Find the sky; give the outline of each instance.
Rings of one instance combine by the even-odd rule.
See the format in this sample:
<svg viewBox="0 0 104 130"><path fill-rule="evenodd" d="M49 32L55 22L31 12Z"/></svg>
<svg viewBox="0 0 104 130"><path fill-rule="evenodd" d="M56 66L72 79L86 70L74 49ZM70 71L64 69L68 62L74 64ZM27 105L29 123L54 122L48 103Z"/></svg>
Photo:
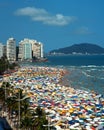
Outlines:
<svg viewBox="0 0 104 130"><path fill-rule="evenodd" d="M70 46L74 44L85 43L89 43L96 44L102 47L104 47L104 0L0 0L0 43L6 44L7 40L11 37L15 38L17 46L19 42L25 38L33 39L43 43L45 52L48 52L54 49L57 49Z"/></svg>

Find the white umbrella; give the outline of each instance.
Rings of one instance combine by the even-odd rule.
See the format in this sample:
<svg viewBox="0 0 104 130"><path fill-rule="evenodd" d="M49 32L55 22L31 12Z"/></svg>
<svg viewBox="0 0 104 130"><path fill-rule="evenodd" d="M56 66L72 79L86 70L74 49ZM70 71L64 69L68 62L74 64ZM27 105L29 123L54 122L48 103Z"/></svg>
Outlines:
<svg viewBox="0 0 104 130"><path fill-rule="evenodd" d="M103 130L104 128L104 124L100 124L96 129L97 130L101 130L99 129Z"/></svg>

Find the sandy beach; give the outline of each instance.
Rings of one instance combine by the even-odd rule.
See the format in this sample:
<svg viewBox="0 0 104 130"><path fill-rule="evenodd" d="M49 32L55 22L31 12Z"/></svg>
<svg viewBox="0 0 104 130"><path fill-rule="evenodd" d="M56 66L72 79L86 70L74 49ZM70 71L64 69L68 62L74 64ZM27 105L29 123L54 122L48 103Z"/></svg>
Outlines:
<svg viewBox="0 0 104 130"><path fill-rule="evenodd" d="M76 89L67 85L68 86L66 86L60 83L64 75L67 74L67 70L61 69L63 68L45 67L36 67L30 66L28 67L23 67L19 68L17 72L12 73L6 80L10 82L10 84L15 87L13 88L21 87L27 94L31 99L30 102L30 107L34 109L38 106L40 106L48 115L48 119L51 125L53 125L58 130L66 129L70 130L74 129L79 130L95 130L99 129L104 126L104 99L103 95L95 93L94 91L89 92L84 90Z"/></svg>

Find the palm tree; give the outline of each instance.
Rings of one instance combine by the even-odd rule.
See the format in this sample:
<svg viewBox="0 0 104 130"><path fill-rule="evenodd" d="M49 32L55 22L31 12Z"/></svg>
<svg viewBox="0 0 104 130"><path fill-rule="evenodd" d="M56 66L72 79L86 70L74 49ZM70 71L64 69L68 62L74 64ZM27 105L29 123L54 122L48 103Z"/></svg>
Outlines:
<svg viewBox="0 0 104 130"><path fill-rule="evenodd" d="M34 115L32 116L37 118L34 118L33 121L33 130L46 130L44 126L42 125L48 124L48 120L46 119L46 115L44 111L42 110L40 106L39 105L36 109ZM38 117L36 117L36 116L37 116Z"/></svg>
<svg viewBox="0 0 104 130"><path fill-rule="evenodd" d="M5 91L1 86L0 89L0 101L3 106L4 106L5 102Z"/></svg>
<svg viewBox="0 0 104 130"><path fill-rule="evenodd" d="M22 130L30 130L32 124L31 121L32 121L30 117L29 116L25 116L25 117L21 119L21 126Z"/></svg>
<svg viewBox="0 0 104 130"><path fill-rule="evenodd" d="M17 111L18 105L16 101L15 102L15 97L13 96L9 96L6 100L7 105L9 114L9 120L11 116L12 117L13 112L17 113L16 114L17 115L18 115L17 112L18 110Z"/></svg>
<svg viewBox="0 0 104 130"><path fill-rule="evenodd" d="M23 125L21 121L21 120L25 119L25 115L27 119L27 116L29 112L28 113L29 109L28 111L29 105L29 97L26 96L26 94L24 94L22 89L20 89L20 88L16 90L15 93L7 98L7 102L10 112L11 110L10 114L13 110L16 114L17 117L18 115L18 119L19 123L18 121L19 125L20 128L21 124L23 128Z"/></svg>
<svg viewBox="0 0 104 130"><path fill-rule="evenodd" d="M0 89L0 98L2 102L3 106L3 109L6 104L6 100L7 98L10 94L12 92L10 87L12 86L7 82L3 82Z"/></svg>
<svg viewBox="0 0 104 130"><path fill-rule="evenodd" d="M24 114L26 115L22 115L21 122L21 128L24 130L32 130L32 124L33 118L32 113L30 109L28 109L28 111Z"/></svg>
<svg viewBox="0 0 104 130"><path fill-rule="evenodd" d="M30 109L28 108L25 114L24 113L24 117L22 114L21 121L21 128L24 130L47 130L47 128L45 129L46 128L42 126L49 123L48 122L46 119L46 116L44 111L39 107L37 107L36 110Z"/></svg>
<svg viewBox="0 0 104 130"><path fill-rule="evenodd" d="M11 108L13 104L13 102L10 103L9 98L9 96L13 94L13 86L11 86L9 82L3 82L0 89L0 97L2 104L3 108L2 106L3 110L2 108L3 112L5 111L8 112L9 117L10 119L11 112ZM8 104L8 102L9 102L9 103ZM8 105L9 104L11 105Z"/></svg>
<svg viewBox="0 0 104 130"><path fill-rule="evenodd" d="M47 130L47 128L45 129L46 128L42 126L49 123L48 122L46 118L45 112L41 109L42 108L38 106L36 109L37 110L33 110L29 108L30 104L29 102L30 98L25 95L27 94L24 94L22 88L21 90L20 88L16 90L15 93L14 93L10 96L8 97L6 101L7 101L7 105L9 109L9 113L12 114L13 110L15 112L17 116L15 117L18 117L18 122L20 118L20 128L22 128L24 130ZM20 115L21 117L21 118L19 117ZM19 108L20 106L20 110Z"/></svg>
<svg viewBox="0 0 104 130"><path fill-rule="evenodd" d="M30 128L32 124L31 125L32 119L32 113L30 108L29 107L30 105L28 100L30 99L28 98L23 102L21 102L21 128L26 130L30 130L28 129Z"/></svg>

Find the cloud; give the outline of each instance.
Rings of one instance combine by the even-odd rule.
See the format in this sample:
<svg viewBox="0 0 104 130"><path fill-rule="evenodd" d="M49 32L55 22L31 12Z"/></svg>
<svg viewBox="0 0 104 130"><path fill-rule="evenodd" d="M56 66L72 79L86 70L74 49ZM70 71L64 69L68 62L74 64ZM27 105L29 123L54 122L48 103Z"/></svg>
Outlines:
<svg viewBox="0 0 104 130"><path fill-rule="evenodd" d="M28 16L34 21L38 21L43 23L44 24L53 25L62 26L67 25L75 21L76 19L76 17L72 16L64 16L63 14L59 14L53 15L49 13L44 9L37 8L33 7L26 7L24 8L23 8L16 10L15 15L20 16Z"/></svg>
<svg viewBox="0 0 104 130"><path fill-rule="evenodd" d="M73 33L76 34L81 35L85 35L92 34L92 32L87 28L89 27L82 26L84 27L80 27L76 29Z"/></svg>

